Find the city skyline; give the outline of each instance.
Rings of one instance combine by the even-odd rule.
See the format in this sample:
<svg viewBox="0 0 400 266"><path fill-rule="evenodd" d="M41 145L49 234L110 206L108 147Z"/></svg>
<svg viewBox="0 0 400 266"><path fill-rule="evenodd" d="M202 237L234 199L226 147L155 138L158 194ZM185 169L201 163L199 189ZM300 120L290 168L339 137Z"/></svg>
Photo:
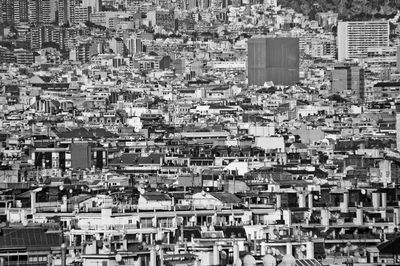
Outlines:
<svg viewBox="0 0 400 266"><path fill-rule="evenodd" d="M358 0L62 0L0 0L0 266L120 266L329 266L333 265L374 266L400 265L400 53L400 5L396 1Z"/></svg>

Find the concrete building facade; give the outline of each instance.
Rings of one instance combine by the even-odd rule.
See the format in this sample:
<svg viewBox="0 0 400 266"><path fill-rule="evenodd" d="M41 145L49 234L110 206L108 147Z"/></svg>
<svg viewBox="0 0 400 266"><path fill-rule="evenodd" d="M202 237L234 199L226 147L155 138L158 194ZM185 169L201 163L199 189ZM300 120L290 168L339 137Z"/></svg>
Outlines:
<svg viewBox="0 0 400 266"><path fill-rule="evenodd" d="M346 66L337 66L333 69L332 74L332 93L341 95L341 96L346 98L349 97L354 100L363 102L365 94L365 86L364 69L358 66L344 65Z"/></svg>
<svg viewBox="0 0 400 266"><path fill-rule="evenodd" d="M364 58L367 57L367 49L373 47L385 47L389 46L389 34L390 30L388 21L348 21L346 22L339 22L337 32L338 61L342 61L348 59Z"/></svg>

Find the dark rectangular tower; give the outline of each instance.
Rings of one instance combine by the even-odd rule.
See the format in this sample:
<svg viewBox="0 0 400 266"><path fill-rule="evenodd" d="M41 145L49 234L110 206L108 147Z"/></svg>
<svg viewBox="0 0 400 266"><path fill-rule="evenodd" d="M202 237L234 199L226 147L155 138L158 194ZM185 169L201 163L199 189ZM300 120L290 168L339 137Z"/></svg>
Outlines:
<svg viewBox="0 0 400 266"><path fill-rule="evenodd" d="M248 77L249 85L264 85L265 82L269 81L273 81L275 85L292 85L299 81L299 38L270 38L266 37L264 38L251 38L248 42Z"/></svg>

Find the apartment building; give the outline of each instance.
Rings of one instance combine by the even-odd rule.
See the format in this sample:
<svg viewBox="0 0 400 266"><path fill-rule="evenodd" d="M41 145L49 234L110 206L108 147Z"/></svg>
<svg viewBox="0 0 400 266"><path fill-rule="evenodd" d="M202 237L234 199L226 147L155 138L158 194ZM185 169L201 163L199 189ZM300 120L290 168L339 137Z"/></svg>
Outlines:
<svg viewBox="0 0 400 266"><path fill-rule="evenodd" d="M338 22L338 29L337 41L338 53L338 60L342 61L348 59L364 58L367 57L367 52L368 48L377 47L385 47L389 46L389 21L348 21L346 22Z"/></svg>

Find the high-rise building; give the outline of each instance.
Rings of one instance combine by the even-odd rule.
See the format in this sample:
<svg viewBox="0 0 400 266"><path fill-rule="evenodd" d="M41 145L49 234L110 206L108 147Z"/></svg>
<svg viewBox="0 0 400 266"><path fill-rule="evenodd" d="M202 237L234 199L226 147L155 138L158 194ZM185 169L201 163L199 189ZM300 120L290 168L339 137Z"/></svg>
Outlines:
<svg viewBox="0 0 400 266"><path fill-rule="evenodd" d="M175 29L175 23L174 10L167 10L159 9L161 10L156 10L156 25L162 27L167 31L174 31Z"/></svg>
<svg viewBox="0 0 400 266"><path fill-rule="evenodd" d="M97 12L101 11L102 7L102 0L82 0L81 2L81 6L84 7L90 7L92 12Z"/></svg>
<svg viewBox="0 0 400 266"><path fill-rule="evenodd" d="M94 12L98 12L101 8L102 2L101 0L59 0L58 5L58 21L59 25L67 24L68 23L71 25L82 23L90 20L90 14Z"/></svg>
<svg viewBox="0 0 400 266"><path fill-rule="evenodd" d="M197 8L198 1L196 0L188 0L186 5L186 9L190 10L193 9Z"/></svg>
<svg viewBox="0 0 400 266"><path fill-rule="evenodd" d="M90 20L91 8L92 7L89 7L75 6L74 10L74 14L73 19L70 24L74 24L85 23L85 22Z"/></svg>
<svg viewBox="0 0 400 266"><path fill-rule="evenodd" d="M14 24L18 24L22 22L28 22L29 17L28 14L28 0L2 0L1 3L1 8L2 22L8 25Z"/></svg>
<svg viewBox="0 0 400 266"><path fill-rule="evenodd" d="M59 25L63 25L68 23L71 24L74 20L74 12L77 0L59 0L58 5L58 19Z"/></svg>
<svg viewBox="0 0 400 266"><path fill-rule="evenodd" d="M209 8L211 3L210 0L200 0L199 3L199 8L201 9L205 9Z"/></svg>
<svg viewBox="0 0 400 266"><path fill-rule="evenodd" d="M16 24L23 22L27 22L29 21L28 10L28 0L14 0L13 13L13 23Z"/></svg>
<svg viewBox="0 0 400 266"><path fill-rule="evenodd" d="M136 36L132 36L128 38L127 38L125 42L126 42L126 46L129 54L131 55L135 55L135 54L143 52L143 44L141 39Z"/></svg>
<svg viewBox="0 0 400 266"><path fill-rule="evenodd" d="M13 24L13 15L14 1L12 0L2 0L1 2L2 20L6 25Z"/></svg>
<svg viewBox="0 0 400 266"><path fill-rule="evenodd" d="M299 38L266 38L253 38L248 40L248 77L249 85L264 85L265 82L272 81L278 85L292 85L299 81Z"/></svg>
<svg viewBox="0 0 400 266"><path fill-rule="evenodd" d="M54 1L50 0L50 18L52 23L57 22L58 10L58 1Z"/></svg>
<svg viewBox="0 0 400 266"><path fill-rule="evenodd" d="M31 48L33 50L37 50L42 48L43 43L51 42L55 43L59 45L60 49L65 49L65 40L70 40L76 36L73 34L74 28L66 28L56 27L49 25L45 25L47 26L31 27L27 35L30 42Z"/></svg>
<svg viewBox="0 0 400 266"><path fill-rule="evenodd" d="M337 66L333 69L332 74L332 79L331 88L333 94L337 94L345 98L350 99L357 102L361 102L364 101L365 95L365 86L364 69L358 66L344 65L342 66Z"/></svg>
<svg viewBox="0 0 400 266"><path fill-rule="evenodd" d="M389 46L389 34L390 30L388 21L351 21L346 22L338 22L337 36L338 58L341 61L349 59L363 58L367 56L367 49L373 47L382 47Z"/></svg>
<svg viewBox="0 0 400 266"><path fill-rule="evenodd" d="M29 19L30 23L34 23L36 25L45 24L49 24L52 22L52 18L51 13L52 15L51 1L53 0L29 0Z"/></svg>
<svg viewBox="0 0 400 266"><path fill-rule="evenodd" d="M43 32L41 27L32 27L30 33L31 40L30 47L33 50L37 50L41 48L42 48L43 40Z"/></svg>
<svg viewBox="0 0 400 266"><path fill-rule="evenodd" d="M78 61L84 63L86 63L90 61L90 50L91 44L89 43L78 43L70 52L70 60L74 61Z"/></svg>
<svg viewBox="0 0 400 266"><path fill-rule="evenodd" d="M113 53L116 54L123 55L125 53L126 49L124 41L119 37L117 37L112 39L111 39L109 43L109 46Z"/></svg>

